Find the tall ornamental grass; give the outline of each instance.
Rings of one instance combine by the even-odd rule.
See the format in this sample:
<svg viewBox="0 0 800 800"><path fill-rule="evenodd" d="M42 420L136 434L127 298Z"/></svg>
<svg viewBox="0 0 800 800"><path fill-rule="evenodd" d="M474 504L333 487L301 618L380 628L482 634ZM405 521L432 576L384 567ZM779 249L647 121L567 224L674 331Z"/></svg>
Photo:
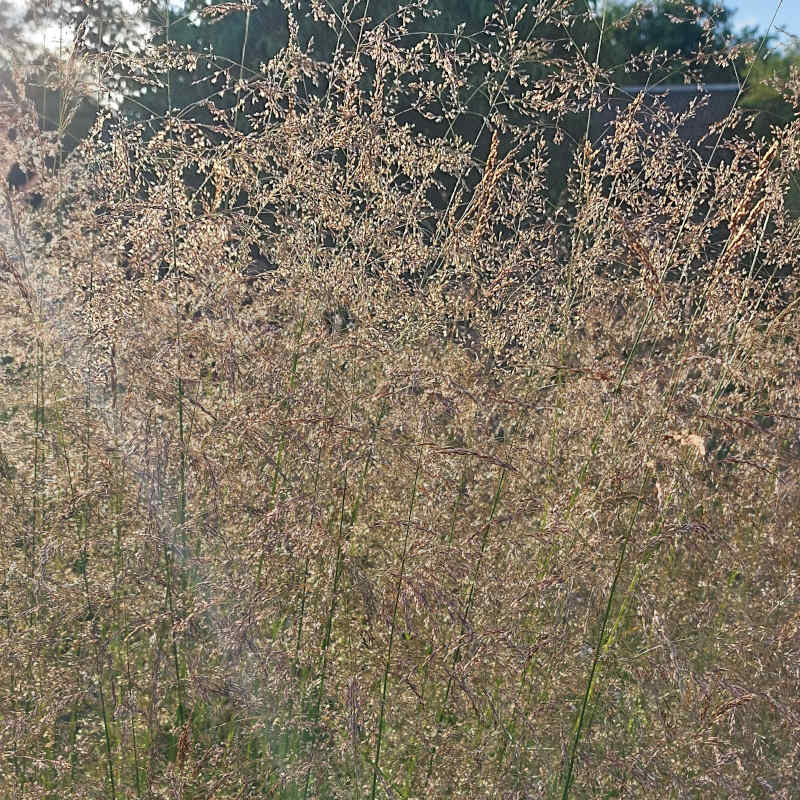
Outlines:
<svg viewBox="0 0 800 800"><path fill-rule="evenodd" d="M382 21L327 20L359 36L329 64L316 61L290 25L290 44L254 77L223 69L203 104L141 124L102 106L90 135L67 155L63 140L72 108L64 90L59 122L44 129L19 64L1 102L0 166L37 176L3 191L0 244L0 796L11 798L275 798L798 797L799 769L800 362L798 288L800 228L783 203L800 159L800 117L761 142L728 119L700 146L684 143L665 104L644 118L635 100L601 140L578 139L562 203L552 205L549 165L570 114L591 113L606 79L591 54L572 49L566 5L547 2L514 16L501 4L481 36L421 37L413 48L400 44L414 9ZM164 87L191 80L197 58L168 45L141 52L135 75ZM454 123L472 94L486 100L475 141L464 140ZM62 85L79 68L98 71L76 52L63 60ZM440 135L426 137L410 124L428 118ZM785 90L797 111L798 81Z"/></svg>

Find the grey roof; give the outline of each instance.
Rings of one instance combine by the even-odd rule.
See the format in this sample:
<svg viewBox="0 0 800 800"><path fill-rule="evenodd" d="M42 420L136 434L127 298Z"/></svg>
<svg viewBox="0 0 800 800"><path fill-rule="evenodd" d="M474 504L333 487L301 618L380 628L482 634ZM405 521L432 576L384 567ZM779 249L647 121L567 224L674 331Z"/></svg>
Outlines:
<svg viewBox="0 0 800 800"><path fill-rule="evenodd" d="M710 126L726 117L732 110L739 96L740 86L734 82L702 85L669 85L616 87L603 98L604 102L600 109L592 112L590 134L594 141L600 140L612 130L613 123L619 112L625 109L638 94L644 95L638 117L645 125L655 105L664 105L672 114L678 114L687 110L692 100L698 97L707 97L707 102L697 109L694 117L683 124L678 130L678 135L685 141L697 144L701 138L707 134Z"/></svg>
<svg viewBox="0 0 800 800"><path fill-rule="evenodd" d="M695 94L699 92L713 93L726 92L731 92L738 93L740 86L736 83L712 83L710 84L672 84L640 85L616 87L616 91L622 93L634 96L639 93L655 94L666 93L684 93Z"/></svg>

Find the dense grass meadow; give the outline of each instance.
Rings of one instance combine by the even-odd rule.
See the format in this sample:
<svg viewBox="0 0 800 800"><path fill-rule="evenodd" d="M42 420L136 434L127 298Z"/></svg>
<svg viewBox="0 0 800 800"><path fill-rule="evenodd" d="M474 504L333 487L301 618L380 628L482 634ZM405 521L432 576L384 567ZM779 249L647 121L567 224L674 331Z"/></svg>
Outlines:
<svg viewBox="0 0 800 800"><path fill-rule="evenodd" d="M800 117L759 140L741 119L725 120L701 147L682 142L666 106L643 121L635 101L601 140L577 139L565 191L553 202L549 167L565 121L591 112L605 77L595 62L570 50L570 20L557 2L528 9L564 36L539 39L499 6L483 38L430 36L411 49L397 45L407 19L323 21L335 31L356 31L356 50L327 64L314 60L296 37L256 77L221 68L212 95L147 122L126 119L104 101L102 66L66 52L48 79L60 90L57 120L45 125L24 64L15 65L0 102L0 168L30 178L4 183L0 224L0 798L496 798L799 798L800 789L800 222L784 205L800 167ZM197 58L178 46L144 49L130 74L165 89L191 80ZM90 133L68 152L63 139L81 95L94 92L101 109ZM487 102L472 142L454 132L466 96L480 90ZM408 122L426 117L439 137L422 136ZM798 112L798 75L781 88ZM534 60L547 68L532 79L524 70Z"/></svg>

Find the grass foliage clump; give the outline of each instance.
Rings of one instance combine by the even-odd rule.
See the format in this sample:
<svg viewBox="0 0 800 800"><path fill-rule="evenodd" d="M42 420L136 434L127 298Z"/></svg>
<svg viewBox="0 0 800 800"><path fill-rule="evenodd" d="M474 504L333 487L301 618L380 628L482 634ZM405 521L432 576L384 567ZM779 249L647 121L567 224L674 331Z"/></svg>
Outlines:
<svg viewBox="0 0 800 800"><path fill-rule="evenodd" d="M37 177L5 188L0 233L0 565L0 792L3 797L316 797L794 797L798 784L800 350L797 272L800 228L783 203L800 158L800 117L763 142L723 123L704 149L681 141L666 105L644 123L633 102L601 141L579 140L560 205L551 202L549 165L565 121L593 107L604 73L569 47L570 18L549 3L530 9L548 36L499 8L482 36L421 37L415 49L400 45L408 19L345 22L358 44L321 63L295 38L255 78L221 71L217 96L143 124L104 109L89 135L67 155L60 139L70 119L69 91L56 129L42 127L17 71L3 101L0 164ZM152 84L191 80L192 54L161 48L139 54L136 74ZM486 99L474 142L453 126L476 92ZM439 128L437 138L418 132L423 119Z"/></svg>

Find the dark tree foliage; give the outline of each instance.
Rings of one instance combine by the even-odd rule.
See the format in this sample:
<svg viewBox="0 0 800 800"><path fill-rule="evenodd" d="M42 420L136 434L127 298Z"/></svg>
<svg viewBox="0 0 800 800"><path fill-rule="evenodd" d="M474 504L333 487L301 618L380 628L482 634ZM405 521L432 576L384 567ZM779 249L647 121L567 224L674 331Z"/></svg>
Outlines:
<svg viewBox="0 0 800 800"><path fill-rule="evenodd" d="M741 104L747 115L747 123L757 137L771 138L776 130L788 125L795 117L791 101L791 92L787 90L787 82L793 70L800 70L800 42L781 53L770 53L754 63L746 91ZM787 205L795 217L800 216L800 174L796 174L786 199Z"/></svg>
<svg viewBox="0 0 800 800"><path fill-rule="evenodd" d="M119 0L101 0L90 5L71 0L57 7L43 0L33 0L26 18L31 25L57 21L74 31L82 54L102 57L105 83L115 92L121 113L156 130L169 113L211 125L215 122L206 101L223 110L235 108L240 96L219 86L246 85L263 77L262 66L285 47L290 37L287 6L282 0L210 3L205 0L184 0L183 6L142 0L136 12L125 12ZM716 57L754 33L749 30L736 39L730 26L731 9L714 7L713 0L700 0L691 12L676 0L658 0L650 7L610 2L572 0L563 11L572 20L569 26L540 21L535 4L525 4L520 0L432 0L424 10L418 8L399 46L411 49L427 34L435 33L466 48L478 43L488 49L496 45L505 24L518 30L521 42L529 38L548 42L551 67L533 57L519 69L530 81L539 81L580 52L618 84L735 80L736 72L730 63ZM516 111L514 100L522 86L510 80L503 96L493 96L487 85L503 77L486 64L471 71L459 100L464 107L455 119L436 121L399 101L396 119L430 138L453 135L474 143L476 160L485 159L490 137L482 122L492 110L500 112L512 127L500 152L512 148L517 132L532 124L546 131L552 154L550 165L551 201L559 200L573 155L587 125L583 107L553 118L532 118ZM354 52L366 31L398 16L401 4L387 0L365 0L350 7L342 0L333 0L319 6L329 17L329 24L315 18L310 1L292 5L299 47L316 61L334 65ZM137 62L145 35L164 48L163 65ZM301 98L324 97L329 87L323 75L317 84L307 81L298 88ZM433 65L425 77L435 84L443 76ZM374 66L365 55L367 83L374 78ZM237 126L244 133L246 114L237 114ZM689 74L684 64L689 58L698 66Z"/></svg>
<svg viewBox="0 0 800 800"><path fill-rule="evenodd" d="M751 40L755 34L753 28L735 36L731 23L733 12L730 8L717 4L712 0L700 0L691 7L674 0L657 0L651 5L636 4L632 8L636 11L637 22L629 26L612 30L609 40L609 50L617 52L620 61L632 57L640 62L641 68L626 74L618 74L618 78L628 83L682 82L683 76L682 61L700 54L723 53L729 51L732 45ZM701 70L697 77L708 82L736 80L736 74L731 65L722 65L707 57L700 56ZM648 57L655 50L665 52L667 57L664 63L653 65ZM621 18L627 9L616 4L611 10L612 21Z"/></svg>
<svg viewBox="0 0 800 800"><path fill-rule="evenodd" d="M135 12L125 12L119 0L100 0L90 5L73 0L57 6L42 0L32 0L26 17L29 27L57 21L76 32L82 49L88 54L117 55L108 61L106 79L126 98L125 113L142 118L162 115L168 107L186 109L212 93L208 82L218 70L229 70L246 81L258 75L261 66L285 46L289 37L286 8L280 0L263 0L257 3L210 3L205 0L186 0L182 6L143 1ZM713 0L699 0L693 15L677 0L657 0L651 7L574 0L568 12L586 15L583 23L574 26L570 34L584 49L587 59L594 60L602 30L599 60L603 68L619 67L618 80L629 83L650 80L681 80L680 60L699 51L717 52L755 33L750 30L735 38L730 22L733 12L727 7L714 8ZM400 4L384 0L358 3L348 16L349 24L342 25L345 16L343 0L322 4L337 24L338 32L313 19L311 2L299 3L300 41L317 60L332 62L338 49L344 53L353 52L363 31L397 15ZM491 29L485 30L485 20L499 5L488 0L433 0L411 25L405 46L412 47L424 33L452 34L461 25L462 36L492 37ZM199 58L197 72L186 76L175 70L160 84L139 80L125 57L138 54L144 36L150 34L156 43L184 46ZM565 31L536 21L535 8L529 5L519 27L523 38L532 34L569 45ZM708 81L734 79L734 71L708 58L701 77ZM632 56L641 58L641 70L626 76L621 66ZM506 15L513 18L523 6L522 0L511 0L503 5ZM646 56L654 50L667 51L667 61L655 64ZM476 113L482 113L480 93L474 99ZM533 63L527 67L532 75L542 71Z"/></svg>

